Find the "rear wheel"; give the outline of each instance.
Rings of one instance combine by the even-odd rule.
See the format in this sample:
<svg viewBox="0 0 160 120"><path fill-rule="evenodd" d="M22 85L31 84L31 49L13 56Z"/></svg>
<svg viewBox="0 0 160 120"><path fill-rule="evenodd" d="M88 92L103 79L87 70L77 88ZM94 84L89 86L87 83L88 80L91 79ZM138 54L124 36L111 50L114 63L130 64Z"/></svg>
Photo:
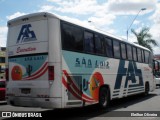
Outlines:
<svg viewBox="0 0 160 120"><path fill-rule="evenodd" d="M149 94L149 83L147 83L149 82L145 83L145 90L144 94L145 96Z"/></svg>
<svg viewBox="0 0 160 120"><path fill-rule="evenodd" d="M106 108L108 105L110 100L109 93L109 89L104 87L103 86L100 90L99 95L99 104L100 108Z"/></svg>

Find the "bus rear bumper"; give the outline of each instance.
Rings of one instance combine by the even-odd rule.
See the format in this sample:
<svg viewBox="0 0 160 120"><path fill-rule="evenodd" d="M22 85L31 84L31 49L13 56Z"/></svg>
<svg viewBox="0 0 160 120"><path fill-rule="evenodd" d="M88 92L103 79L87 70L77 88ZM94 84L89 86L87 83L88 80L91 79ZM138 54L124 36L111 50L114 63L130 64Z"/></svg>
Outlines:
<svg viewBox="0 0 160 120"><path fill-rule="evenodd" d="M62 108L61 102L61 98L40 98L24 97L8 97L7 102L7 104L9 104L13 106L29 107L38 107L51 109L50 108L52 109L57 108Z"/></svg>

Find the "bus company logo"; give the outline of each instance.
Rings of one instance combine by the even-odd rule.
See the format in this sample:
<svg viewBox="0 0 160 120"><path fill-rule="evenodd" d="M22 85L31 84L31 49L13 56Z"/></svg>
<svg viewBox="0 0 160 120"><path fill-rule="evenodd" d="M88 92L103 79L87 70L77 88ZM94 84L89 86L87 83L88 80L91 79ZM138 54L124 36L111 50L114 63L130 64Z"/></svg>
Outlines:
<svg viewBox="0 0 160 120"><path fill-rule="evenodd" d="M35 47L31 47L25 48L18 47L16 53L28 52L32 52L37 50L36 49Z"/></svg>
<svg viewBox="0 0 160 120"><path fill-rule="evenodd" d="M124 76L125 78L125 83L124 88L127 88L128 85L129 89L131 87L143 86L144 85L143 80L142 73L141 69L138 69L136 63L137 62L133 62L129 61L128 66L128 70L125 66L125 62L124 60L120 60L118 71L118 74L117 75L114 89L119 89L121 88L121 84L123 80ZM131 82L132 84L129 83ZM137 82L138 81L140 82Z"/></svg>
<svg viewBox="0 0 160 120"><path fill-rule="evenodd" d="M17 39L17 43L21 43L26 42L33 41L37 40L36 36L34 32L34 31L31 30L32 27L31 24L25 24L27 25L23 25L21 28L19 35Z"/></svg>

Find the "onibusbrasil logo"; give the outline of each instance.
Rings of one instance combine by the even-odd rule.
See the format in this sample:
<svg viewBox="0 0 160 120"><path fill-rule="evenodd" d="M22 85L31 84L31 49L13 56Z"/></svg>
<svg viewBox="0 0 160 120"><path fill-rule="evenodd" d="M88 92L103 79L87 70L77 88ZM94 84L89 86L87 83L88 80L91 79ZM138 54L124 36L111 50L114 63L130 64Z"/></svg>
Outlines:
<svg viewBox="0 0 160 120"><path fill-rule="evenodd" d="M26 42L33 41L37 40L35 33L33 30L30 29L32 28L31 24L24 24L26 25L22 25L20 32L17 39L17 43L21 43Z"/></svg>
<svg viewBox="0 0 160 120"><path fill-rule="evenodd" d="M20 112L17 111L13 112L2 112L2 113L0 117L6 118L7 117L42 117L42 114L37 112L24 112L26 111Z"/></svg>

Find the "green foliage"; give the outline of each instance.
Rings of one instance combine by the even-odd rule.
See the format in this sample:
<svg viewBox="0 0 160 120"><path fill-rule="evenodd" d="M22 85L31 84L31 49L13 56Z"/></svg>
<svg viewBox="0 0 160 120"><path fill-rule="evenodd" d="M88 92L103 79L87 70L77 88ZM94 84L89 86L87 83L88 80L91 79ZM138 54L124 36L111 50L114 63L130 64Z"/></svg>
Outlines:
<svg viewBox="0 0 160 120"><path fill-rule="evenodd" d="M157 42L155 41L157 40L152 39L152 36L149 32L150 29L147 27L143 27L138 34L138 32L137 32L133 29L131 29L131 32L136 36L138 44L145 47L149 49L153 52L153 49L151 45L156 46L158 46Z"/></svg>

